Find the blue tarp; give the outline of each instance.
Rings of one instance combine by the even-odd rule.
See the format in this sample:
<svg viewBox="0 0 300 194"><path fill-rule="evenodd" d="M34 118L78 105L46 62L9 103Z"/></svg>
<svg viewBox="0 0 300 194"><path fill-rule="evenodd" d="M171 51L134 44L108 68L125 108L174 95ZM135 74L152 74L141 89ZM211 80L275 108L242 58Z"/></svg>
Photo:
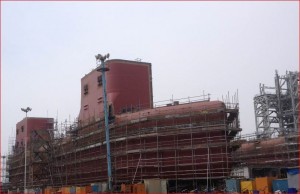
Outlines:
<svg viewBox="0 0 300 194"><path fill-rule="evenodd" d="M288 188L288 193L291 194L296 194L297 193L297 189L295 188Z"/></svg>
<svg viewBox="0 0 300 194"><path fill-rule="evenodd" d="M287 192L288 190L288 180L286 179L279 179L277 180L273 180L272 183L272 187L274 193L276 191L279 190L282 192Z"/></svg>
<svg viewBox="0 0 300 194"><path fill-rule="evenodd" d="M297 168L293 169L289 169L288 168L287 173L291 175L299 174L299 169Z"/></svg>

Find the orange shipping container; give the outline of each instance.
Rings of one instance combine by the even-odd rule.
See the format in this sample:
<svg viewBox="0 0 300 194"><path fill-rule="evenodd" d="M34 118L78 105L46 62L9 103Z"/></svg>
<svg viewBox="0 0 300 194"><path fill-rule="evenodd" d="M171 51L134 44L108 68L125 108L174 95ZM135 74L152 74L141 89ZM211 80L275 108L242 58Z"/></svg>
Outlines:
<svg viewBox="0 0 300 194"><path fill-rule="evenodd" d="M274 177L258 177L260 178L255 178L256 191L257 189L259 192L259 194L265 194L272 193L272 181L276 178Z"/></svg>
<svg viewBox="0 0 300 194"><path fill-rule="evenodd" d="M46 189L45 187L44 194L52 194L56 192L57 190L55 188L47 187Z"/></svg>
<svg viewBox="0 0 300 194"><path fill-rule="evenodd" d="M121 184L121 192L126 192L126 186L123 182L123 184Z"/></svg>
<svg viewBox="0 0 300 194"><path fill-rule="evenodd" d="M142 183L138 184L134 184L133 187L133 193L140 194L146 194L145 184L140 184Z"/></svg>
<svg viewBox="0 0 300 194"><path fill-rule="evenodd" d="M70 194L70 187L64 187L61 189L62 193L63 194Z"/></svg>
<svg viewBox="0 0 300 194"><path fill-rule="evenodd" d="M45 188L44 193L45 194L51 194L51 188Z"/></svg>
<svg viewBox="0 0 300 194"><path fill-rule="evenodd" d="M76 194L86 194L86 187L76 187Z"/></svg>
<svg viewBox="0 0 300 194"><path fill-rule="evenodd" d="M133 191L133 185L129 184L127 185L125 185L125 192L128 193L132 193Z"/></svg>
<svg viewBox="0 0 300 194"><path fill-rule="evenodd" d="M86 194L87 193L91 193L92 191L92 187L90 186L86 186L85 189Z"/></svg>

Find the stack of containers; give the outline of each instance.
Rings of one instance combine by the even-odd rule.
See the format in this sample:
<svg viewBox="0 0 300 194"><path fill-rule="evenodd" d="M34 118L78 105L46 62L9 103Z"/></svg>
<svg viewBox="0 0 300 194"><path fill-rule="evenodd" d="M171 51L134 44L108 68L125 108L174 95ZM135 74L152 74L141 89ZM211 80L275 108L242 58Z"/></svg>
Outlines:
<svg viewBox="0 0 300 194"><path fill-rule="evenodd" d="M257 177L259 178L255 178L256 191L257 189L259 192L259 194L265 194L272 193L272 181L276 178L274 177Z"/></svg>
<svg viewBox="0 0 300 194"><path fill-rule="evenodd" d="M257 190L256 189L255 181L253 180L242 180L240 186L241 184L241 192L244 193L253 194L253 191Z"/></svg>
<svg viewBox="0 0 300 194"><path fill-rule="evenodd" d="M240 179L229 179L225 180L226 184L226 191L229 192L235 192L240 193L241 191L241 186Z"/></svg>

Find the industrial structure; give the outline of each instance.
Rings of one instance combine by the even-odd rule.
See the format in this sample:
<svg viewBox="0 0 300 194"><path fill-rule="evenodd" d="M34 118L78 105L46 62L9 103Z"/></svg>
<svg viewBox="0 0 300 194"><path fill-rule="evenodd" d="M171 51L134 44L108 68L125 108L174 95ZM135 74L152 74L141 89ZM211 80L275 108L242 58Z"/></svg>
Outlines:
<svg viewBox="0 0 300 194"><path fill-rule="evenodd" d="M96 183L107 185L106 189L120 191L121 184L129 184L138 183L151 179L166 180L168 184L168 192L180 192L185 189L209 191L218 186L224 186L224 179L231 177L246 177L250 178L257 174L266 175L280 174L282 169L289 167L298 167L298 89L299 82L298 73L290 72L283 76L279 76L276 71L274 93L267 93L268 87L261 85L259 95L254 98L255 113L257 130L254 136L240 137L239 114L239 107L238 102L220 101L211 101L209 95L204 95L198 97L166 101L157 103L153 103L152 79L151 64L139 61L132 61L115 59L104 61L108 56L97 55L102 64L81 78L81 106L78 118L75 122L66 122L59 124L51 118L41 118L27 117L16 125L16 140L10 153L7 157L7 166L9 181L9 190L14 191L23 191L25 187L30 191L36 191L49 187L60 188L68 186L84 186ZM257 170L259 166L264 169L263 173ZM24 148L27 135L27 149ZM248 170L248 175L246 176L244 168Z"/></svg>
<svg viewBox="0 0 300 194"><path fill-rule="evenodd" d="M256 132L258 136L271 137L276 134L281 135L292 133L298 131L298 126L299 96L299 72L286 72L286 74L282 76L279 76L276 70L275 79L275 86L271 87L265 86L264 84L260 84L259 88L261 93L254 97L254 107L256 126Z"/></svg>
<svg viewBox="0 0 300 194"><path fill-rule="evenodd" d="M235 143L239 144L239 148L232 154L235 162L235 175L242 175L247 174L247 177L266 176L275 176L284 178L287 176L286 171L291 168L299 168L299 133L298 131L299 119L298 115L299 111L299 72L286 72L286 74L282 76L278 75L277 70L275 73L275 82L274 86L270 87L260 84L259 87L259 94L254 97L254 107L256 126L256 132L236 139Z"/></svg>

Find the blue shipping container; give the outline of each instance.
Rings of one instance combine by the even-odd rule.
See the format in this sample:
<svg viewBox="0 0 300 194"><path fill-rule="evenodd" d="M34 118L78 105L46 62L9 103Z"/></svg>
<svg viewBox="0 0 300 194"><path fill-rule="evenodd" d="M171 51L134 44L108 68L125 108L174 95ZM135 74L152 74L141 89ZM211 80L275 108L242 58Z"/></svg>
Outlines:
<svg viewBox="0 0 300 194"><path fill-rule="evenodd" d="M226 191L229 192L236 192L240 193L241 192L240 181L239 179L229 179L225 180L226 182Z"/></svg>
<svg viewBox="0 0 300 194"><path fill-rule="evenodd" d="M99 185L94 185L90 186L92 187L92 192L101 192L99 188Z"/></svg>
<svg viewBox="0 0 300 194"><path fill-rule="evenodd" d="M76 187L72 186L74 187L70 187L70 193L72 194L76 194Z"/></svg>
<svg viewBox="0 0 300 194"><path fill-rule="evenodd" d="M288 190L288 180L286 179L279 179L277 180L273 180L272 182L272 186L273 192L280 190L282 192L287 192Z"/></svg>

